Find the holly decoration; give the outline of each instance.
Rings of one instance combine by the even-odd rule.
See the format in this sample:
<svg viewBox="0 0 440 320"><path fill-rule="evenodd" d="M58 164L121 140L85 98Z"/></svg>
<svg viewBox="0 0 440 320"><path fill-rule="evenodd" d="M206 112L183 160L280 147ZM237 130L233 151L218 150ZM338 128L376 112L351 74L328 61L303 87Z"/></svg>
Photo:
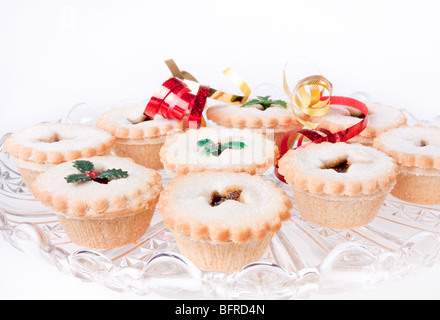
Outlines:
<svg viewBox="0 0 440 320"><path fill-rule="evenodd" d="M229 149L242 149L247 146L246 145L245 143L237 141L232 141L225 143L214 143L212 140L208 139L202 139L197 142L197 146L203 149L199 152L203 155L210 156L220 156L220 155L224 150Z"/></svg>
<svg viewBox="0 0 440 320"><path fill-rule="evenodd" d="M262 106L264 111L265 110L273 105L278 105L284 108L287 108L287 102L286 102L282 100L272 100L271 101L270 96L257 96L257 99L254 99L250 100L241 106L241 107L245 107L250 105L254 105L258 104Z"/></svg>
<svg viewBox="0 0 440 320"><path fill-rule="evenodd" d="M93 163L89 161L85 160L77 160L73 162L73 167L77 168L81 172L78 174L72 174L64 178L69 183L76 183L80 182L93 181L104 184L107 184L110 180L124 178L128 177L128 173L119 169L111 169L103 171L99 173L96 173Z"/></svg>

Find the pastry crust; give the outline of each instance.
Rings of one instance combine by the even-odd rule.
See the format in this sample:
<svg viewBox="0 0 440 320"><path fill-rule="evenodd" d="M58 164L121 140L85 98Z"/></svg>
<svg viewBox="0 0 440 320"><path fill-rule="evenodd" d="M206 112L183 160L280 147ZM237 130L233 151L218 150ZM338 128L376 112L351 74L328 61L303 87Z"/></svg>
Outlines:
<svg viewBox="0 0 440 320"><path fill-rule="evenodd" d="M7 153L17 159L40 164L56 164L81 158L85 158L109 154L115 142L115 138L105 131L97 128L83 125L75 124L51 123L49 122L36 125L32 127L24 129L10 136L5 142L4 148Z"/></svg>
<svg viewBox="0 0 440 320"><path fill-rule="evenodd" d="M60 214L56 214L64 230L72 242L78 245L90 248L105 249L110 249L130 244L135 242L144 235L150 224L155 210L154 206L140 211L126 215L107 219L99 218L80 218L70 217Z"/></svg>
<svg viewBox="0 0 440 320"><path fill-rule="evenodd" d="M277 161L279 154L279 150L273 141L261 134L248 130L232 129L219 127L215 128L208 128L204 127L197 130L190 129L185 132L174 131L170 133L160 151L160 159L166 170L175 175L186 174L190 172L210 170L223 170L238 172L246 172L252 174L262 174L268 170ZM219 157L213 156L201 155L196 142L206 138L212 138L215 142L236 140L246 143L246 147L239 150L226 150Z"/></svg>
<svg viewBox="0 0 440 320"><path fill-rule="evenodd" d="M440 204L440 170L430 169L422 169L414 167L409 167L401 166L396 185L391 192L393 196L404 201L414 203L425 205L436 205Z"/></svg>
<svg viewBox="0 0 440 320"><path fill-rule="evenodd" d="M128 172L128 177L111 181L107 185L91 181L76 183L67 183L64 178L68 175L78 173L77 169L73 167L73 162L67 162L54 167L39 175L35 181L33 186L35 198L56 211L69 217L96 218L108 219L114 217L118 217L142 211L155 205L162 190L161 177L156 171L136 164L130 158L109 157L95 157L84 159L93 163L97 171L101 171L116 168Z"/></svg>
<svg viewBox="0 0 440 320"><path fill-rule="evenodd" d="M281 227L281 222L289 219L292 205L289 199L282 189L277 188L273 182L265 181L261 176L255 176L244 173L206 171L204 172L197 172L175 178L172 182L165 185L159 201L158 212L163 216L165 225L181 236L186 236L192 239L218 243L230 242L242 243L252 239L262 239L269 233L277 232ZM212 207L209 203L213 192L221 192L229 188L241 189L240 201L229 200L217 206Z"/></svg>
<svg viewBox="0 0 440 320"><path fill-rule="evenodd" d="M137 163L146 167L154 169L159 170L163 169L163 165L160 160L159 153L162 146L165 141L166 136L162 136L157 138L147 138L140 140L117 139L113 150L115 154L120 157L128 157L132 159Z"/></svg>
<svg viewBox="0 0 440 320"><path fill-rule="evenodd" d="M209 242L201 240L195 240L191 238L174 233L173 236L179 248L181 254L191 259L200 269L221 272L233 272L248 264L258 261L264 254L273 238L274 234L269 232L263 239L252 239L243 243L228 242L218 243Z"/></svg>
<svg viewBox="0 0 440 320"><path fill-rule="evenodd" d="M304 220L312 222L322 227L336 229L348 229L368 224L374 219L382 206L385 199L388 195L392 186L387 190L381 190L374 194L370 195L362 195L350 197L346 196L320 195L312 194L306 191L299 190L292 186L293 195L298 209Z"/></svg>
<svg viewBox="0 0 440 320"><path fill-rule="evenodd" d="M440 170L440 128L435 126L425 126L418 124L411 126L405 126L390 130L382 134L374 140L374 147L394 158L400 166L411 167L415 167L423 169L433 169Z"/></svg>
<svg viewBox="0 0 440 320"><path fill-rule="evenodd" d="M303 147L293 150L289 150L279 161L279 171L284 177L287 183L293 185L299 190L307 191L313 194L354 196L361 195L371 195L376 193L381 190L389 190L396 180L399 167L392 158L374 148L365 146L359 144L337 143L330 143L326 142L319 144L309 143ZM332 166L344 161L350 166L345 173L340 173L332 170Z"/></svg>
<svg viewBox="0 0 440 320"><path fill-rule="evenodd" d="M97 127L111 133L115 137L119 139L123 139L140 140L146 138L152 138L167 135L168 132L174 129L183 129L184 125L183 122L175 120L168 120L157 114L153 120L143 121L145 117L143 113L145 107L141 106L131 106L127 107L115 108L103 113L99 118L96 124Z"/></svg>
<svg viewBox="0 0 440 320"><path fill-rule="evenodd" d="M406 116L399 110L389 106L378 103L368 103L367 107L369 111L368 118L368 122L367 127L358 135L364 138L373 138L385 131L405 125L407 122ZM312 122L320 123L318 128L326 129L334 133L343 130L354 125L363 119L358 117L362 115L358 110L348 107L336 105L332 105L326 115L322 117L313 117Z"/></svg>
<svg viewBox="0 0 440 320"><path fill-rule="evenodd" d="M230 105L226 104L224 105L217 105L209 107L206 112L207 118L221 126L240 128L267 129L275 129L280 126L287 127L302 127L290 109L277 106L273 106L262 111L258 106L259 105L242 107L238 105Z"/></svg>

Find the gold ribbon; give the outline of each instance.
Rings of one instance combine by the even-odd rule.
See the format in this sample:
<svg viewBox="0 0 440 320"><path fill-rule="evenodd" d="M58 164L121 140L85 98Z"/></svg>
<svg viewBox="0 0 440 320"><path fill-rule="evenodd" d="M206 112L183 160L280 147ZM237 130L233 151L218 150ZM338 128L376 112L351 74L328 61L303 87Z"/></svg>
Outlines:
<svg viewBox="0 0 440 320"><path fill-rule="evenodd" d="M231 68L229 67L223 71L223 75L224 74L228 77L230 81L236 85L244 95L244 97L241 102L243 104L246 102L251 94L251 90L247 83Z"/></svg>
<svg viewBox="0 0 440 320"><path fill-rule="evenodd" d="M299 81L293 91L290 90L286 79L285 69L283 71L283 83L284 91L290 100L293 113L300 123L312 129L316 129L318 125L317 123L310 122L308 118L314 116L323 116L329 111L330 99L333 89L331 82L321 75L313 75L305 78ZM321 100L326 89L328 92L328 98L324 100ZM302 119L305 115L306 119Z"/></svg>
<svg viewBox="0 0 440 320"><path fill-rule="evenodd" d="M299 122L312 129L316 129L319 124L310 122L308 118L314 116L324 116L329 110L330 99L333 89L331 82L322 75L313 75L305 78L299 81L293 91L290 90L286 78L286 73L284 68L283 73L283 83L284 91L291 103L292 112ZM230 94L217 89L211 88L208 95L209 98L226 103L237 104L244 104L248 99L251 93L251 89L243 79L231 68L227 68L223 72L233 84L235 84L243 94L243 96L235 95ZM180 70L172 58L165 61L173 76L183 80L192 91L198 91L199 84L196 78L188 72ZM326 89L328 93L328 99L321 100Z"/></svg>
<svg viewBox="0 0 440 320"><path fill-rule="evenodd" d="M229 78L229 80L233 83L238 87L244 96L234 95L212 88L211 87L209 92L208 97L215 100L227 103L238 104L244 104L250 96L251 91L249 87L245 81L234 71L230 68L228 68L222 72ZM196 78L188 72L180 70L172 58L165 61L166 64L174 77L176 77L184 81L188 86L191 90L197 91L199 84Z"/></svg>

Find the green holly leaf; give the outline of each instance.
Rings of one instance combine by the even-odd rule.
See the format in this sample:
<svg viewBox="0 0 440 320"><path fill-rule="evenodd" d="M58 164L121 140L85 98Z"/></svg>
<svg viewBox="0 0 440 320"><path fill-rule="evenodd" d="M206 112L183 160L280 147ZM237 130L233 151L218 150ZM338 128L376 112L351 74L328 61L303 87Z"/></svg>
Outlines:
<svg viewBox="0 0 440 320"><path fill-rule="evenodd" d="M244 107L252 105L260 104L261 100L257 99L253 99L246 102L246 103L241 106L242 107Z"/></svg>
<svg viewBox="0 0 440 320"><path fill-rule="evenodd" d="M93 179L91 177L83 174L72 174L66 177L65 176L65 181L66 179L67 183L74 183L90 181Z"/></svg>
<svg viewBox="0 0 440 320"><path fill-rule="evenodd" d="M232 141L221 145L222 150L227 149L242 149L247 146L246 145L244 142L234 141Z"/></svg>
<svg viewBox="0 0 440 320"><path fill-rule="evenodd" d="M264 110L265 110L273 105L278 105L284 107L282 108L287 108L287 104L285 101L281 100L272 100L271 101L270 96L257 96L257 99L253 99L247 102L240 107L245 107L250 105L254 105L258 104L262 106Z"/></svg>
<svg viewBox="0 0 440 320"><path fill-rule="evenodd" d="M92 180L96 182L107 184L109 180L114 179L124 178L128 177L128 172L124 171L120 169L112 169L104 171L98 174L94 172L94 166L92 162L85 160L75 160L72 166L76 168L82 173L78 174L72 174L64 178L68 183L73 183L90 181Z"/></svg>
<svg viewBox="0 0 440 320"><path fill-rule="evenodd" d="M203 148L200 150L200 154L206 156L220 156L221 153L226 149L241 149L247 146L246 145L246 144L242 142L238 141L232 141L222 144L218 143L214 143L212 140L208 139L198 140L197 144L199 148Z"/></svg>
<svg viewBox="0 0 440 320"><path fill-rule="evenodd" d="M213 143L213 141L207 138L205 139L204 139L197 141L197 146L200 147L205 147Z"/></svg>
<svg viewBox="0 0 440 320"><path fill-rule="evenodd" d="M282 100L276 100L271 104L282 106L283 108L287 108L288 107L287 102L286 102Z"/></svg>
<svg viewBox="0 0 440 320"><path fill-rule="evenodd" d="M85 160L77 160L73 162L73 167L77 168L81 173L86 173L94 170L94 166L92 162Z"/></svg>
<svg viewBox="0 0 440 320"><path fill-rule="evenodd" d="M97 178L102 179L117 179L124 178L128 177L128 172L120 169L109 169L98 174Z"/></svg>

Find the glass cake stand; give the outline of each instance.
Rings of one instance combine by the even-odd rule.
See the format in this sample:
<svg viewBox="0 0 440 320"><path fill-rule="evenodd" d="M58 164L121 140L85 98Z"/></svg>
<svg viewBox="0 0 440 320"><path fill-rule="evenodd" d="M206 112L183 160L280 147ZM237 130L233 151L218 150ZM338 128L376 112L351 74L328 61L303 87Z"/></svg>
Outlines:
<svg viewBox="0 0 440 320"><path fill-rule="evenodd" d="M61 272L88 281L96 282L116 291L147 295L151 293L167 298L204 299L281 299L306 298L313 293L332 293L377 284L383 281L402 278L416 269L432 266L440 260L440 206L424 206L405 203L389 195L377 217L368 225L350 230L335 230L319 227L302 219L294 205L291 219L283 224L282 228L275 236L263 258L231 274L199 270L192 262L180 254L170 231L164 225L159 214L154 215L151 225L143 237L133 244L110 250L94 250L74 245L65 234L54 212L34 199L25 186L20 175L3 150L4 141L11 134L7 134L0 139L0 235L14 247L25 252L37 252ZM63 122L92 124L99 113L86 105L82 104L73 107ZM273 181L288 194L294 204L290 188L276 178L271 169L263 177ZM161 171L164 184L170 181L170 176ZM410 123L420 122L406 112Z"/></svg>

